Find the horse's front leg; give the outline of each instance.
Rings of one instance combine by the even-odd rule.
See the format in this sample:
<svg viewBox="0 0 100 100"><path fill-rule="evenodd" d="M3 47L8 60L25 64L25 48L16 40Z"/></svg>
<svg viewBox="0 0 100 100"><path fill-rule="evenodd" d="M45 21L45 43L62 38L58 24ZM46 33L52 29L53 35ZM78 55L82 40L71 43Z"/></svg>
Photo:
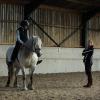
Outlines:
<svg viewBox="0 0 100 100"><path fill-rule="evenodd" d="M30 81L28 85L28 89L33 90L32 83L33 85L33 73L35 69L35 67L33 66L29 69L30 75Z"/></svg>
<svg viewBox="0 0 100 100"><path fill-rule="evenodd" d="M25 68L24 67L20 68L22 69L23 79L23 90L28 90L28 89L26 85L26 77Z"/></svg>
<svg viewBox="0 0 100 100"><path fill-rule="evenodd" d="M20 72L20 67L17 67L15 72L15 76L14 87L19 87L17 84L17 77L19 70Z"/></svg>

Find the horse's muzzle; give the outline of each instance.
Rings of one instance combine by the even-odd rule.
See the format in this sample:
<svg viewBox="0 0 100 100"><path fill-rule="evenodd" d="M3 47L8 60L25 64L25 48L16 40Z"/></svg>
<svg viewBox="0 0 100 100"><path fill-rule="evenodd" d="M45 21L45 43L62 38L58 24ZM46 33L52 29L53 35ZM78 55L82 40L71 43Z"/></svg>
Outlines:
<svg viewBox="0 0 100 100"><path fill-rule="evenodd" d="M40 57L42 54L41 50L37 50L36 52L38 57Z"/></svg>
<svg viewBox="0 0 100 100"><path fill-rule="evenodd" d="M43 53L37 53L37 55L39 58L42 54Z"/></svg>

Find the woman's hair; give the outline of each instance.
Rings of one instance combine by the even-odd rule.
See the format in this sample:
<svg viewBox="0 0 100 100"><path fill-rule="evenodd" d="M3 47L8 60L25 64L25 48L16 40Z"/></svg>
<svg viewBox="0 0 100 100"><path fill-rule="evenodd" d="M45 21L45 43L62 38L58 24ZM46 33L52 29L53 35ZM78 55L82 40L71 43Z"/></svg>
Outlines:
<svg viewBox="0 0 100 100"><path fill-rule="evenodd" d="M91 40L89 40L88 43L90 46L93 46L93 41Z"/></svg>

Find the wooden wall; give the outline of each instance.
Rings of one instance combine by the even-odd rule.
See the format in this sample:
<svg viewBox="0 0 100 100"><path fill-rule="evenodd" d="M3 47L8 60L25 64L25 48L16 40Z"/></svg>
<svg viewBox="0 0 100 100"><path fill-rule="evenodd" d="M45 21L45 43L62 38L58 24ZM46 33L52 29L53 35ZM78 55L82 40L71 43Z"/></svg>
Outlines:
<svg viewBox="0 0 100 100"><path fill-rule="evenodd" d="M62 42L63 39L67 38L65 42L60 45L63 47L80 47L80 28L79 30L80 22L80 14L76 12L70 11L65 10L65 9L48 7L42 6L43 7L38 9L34 12L33 12L31 16L51 37L58 43ZM34 34L38 34L42 38L44 45L48 47L52 46L56 46L55 45L48 37L43 34L42 33L37 27L33 27L32 33ZM77 32L74 32L75 31Z"/></svg>
<svg viewBox="0 0 100 100"><path fill-rule="evenodd" d="M61 45L61 47L70 47L72 48L77 47L81 47L80 45L81 33L80 29L81 30L79 26L81 25L81 17L80 13L73 11L68 10L60 8L44 6L41 6L33 12L32 11L31 17L47 32L58 44L62 42L62 40L66 38L66 42L65 40ZM16 30L18 26L20 21L23 19L24 13L24 9L22 5L16 5L0 4L0 44L14 44L16 35ZM89 38L93 40L95 47L96 48L100 48L100 42L99 44L100 34L100 16L99 14L94 17L88 22L88 28ZM52 47L56 46L47 36L43 34L41 30L34 25L32 23L30 26L30 34L33 35L38 35L42 38L43 44L43 46L48 47Z"/></svg>
<svg viewBox="0 0 100 100"><path fill-rule="evenodd" d="M16 30L19 24L19 23L23 18L23 10L24 10L22 6L20 5L12 5L0 4L0 44L13 44L15 42L15 38Z"/></svg>
<svg viewBox="0 0 100 100"><path fill-rule="evenodd" d="M100 14L98 14L95 16L88 22L89 24L88 28L89 38L93 40L94 44L95 49L96 48L100 48Z"/></svg>

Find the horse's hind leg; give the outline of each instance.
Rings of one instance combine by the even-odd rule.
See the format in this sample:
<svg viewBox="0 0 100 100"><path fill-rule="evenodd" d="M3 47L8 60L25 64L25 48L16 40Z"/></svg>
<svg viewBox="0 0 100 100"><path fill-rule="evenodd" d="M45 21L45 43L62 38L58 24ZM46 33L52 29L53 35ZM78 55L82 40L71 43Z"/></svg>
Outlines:
<svg viewBox="0 0 100 100"><path fill-rule="evenodd" d="M12 70L11 69L12 65L8 63L7 66L8 64L8 81L7 79L6 87L9 87L12 75Z"/></svg>
<svg viewBox="0 0 100 100"><path fill-rule="evenodd" d="M9 87L10 81L10 71L8 67L8 79L6 85L6 87Z"/></svg>

